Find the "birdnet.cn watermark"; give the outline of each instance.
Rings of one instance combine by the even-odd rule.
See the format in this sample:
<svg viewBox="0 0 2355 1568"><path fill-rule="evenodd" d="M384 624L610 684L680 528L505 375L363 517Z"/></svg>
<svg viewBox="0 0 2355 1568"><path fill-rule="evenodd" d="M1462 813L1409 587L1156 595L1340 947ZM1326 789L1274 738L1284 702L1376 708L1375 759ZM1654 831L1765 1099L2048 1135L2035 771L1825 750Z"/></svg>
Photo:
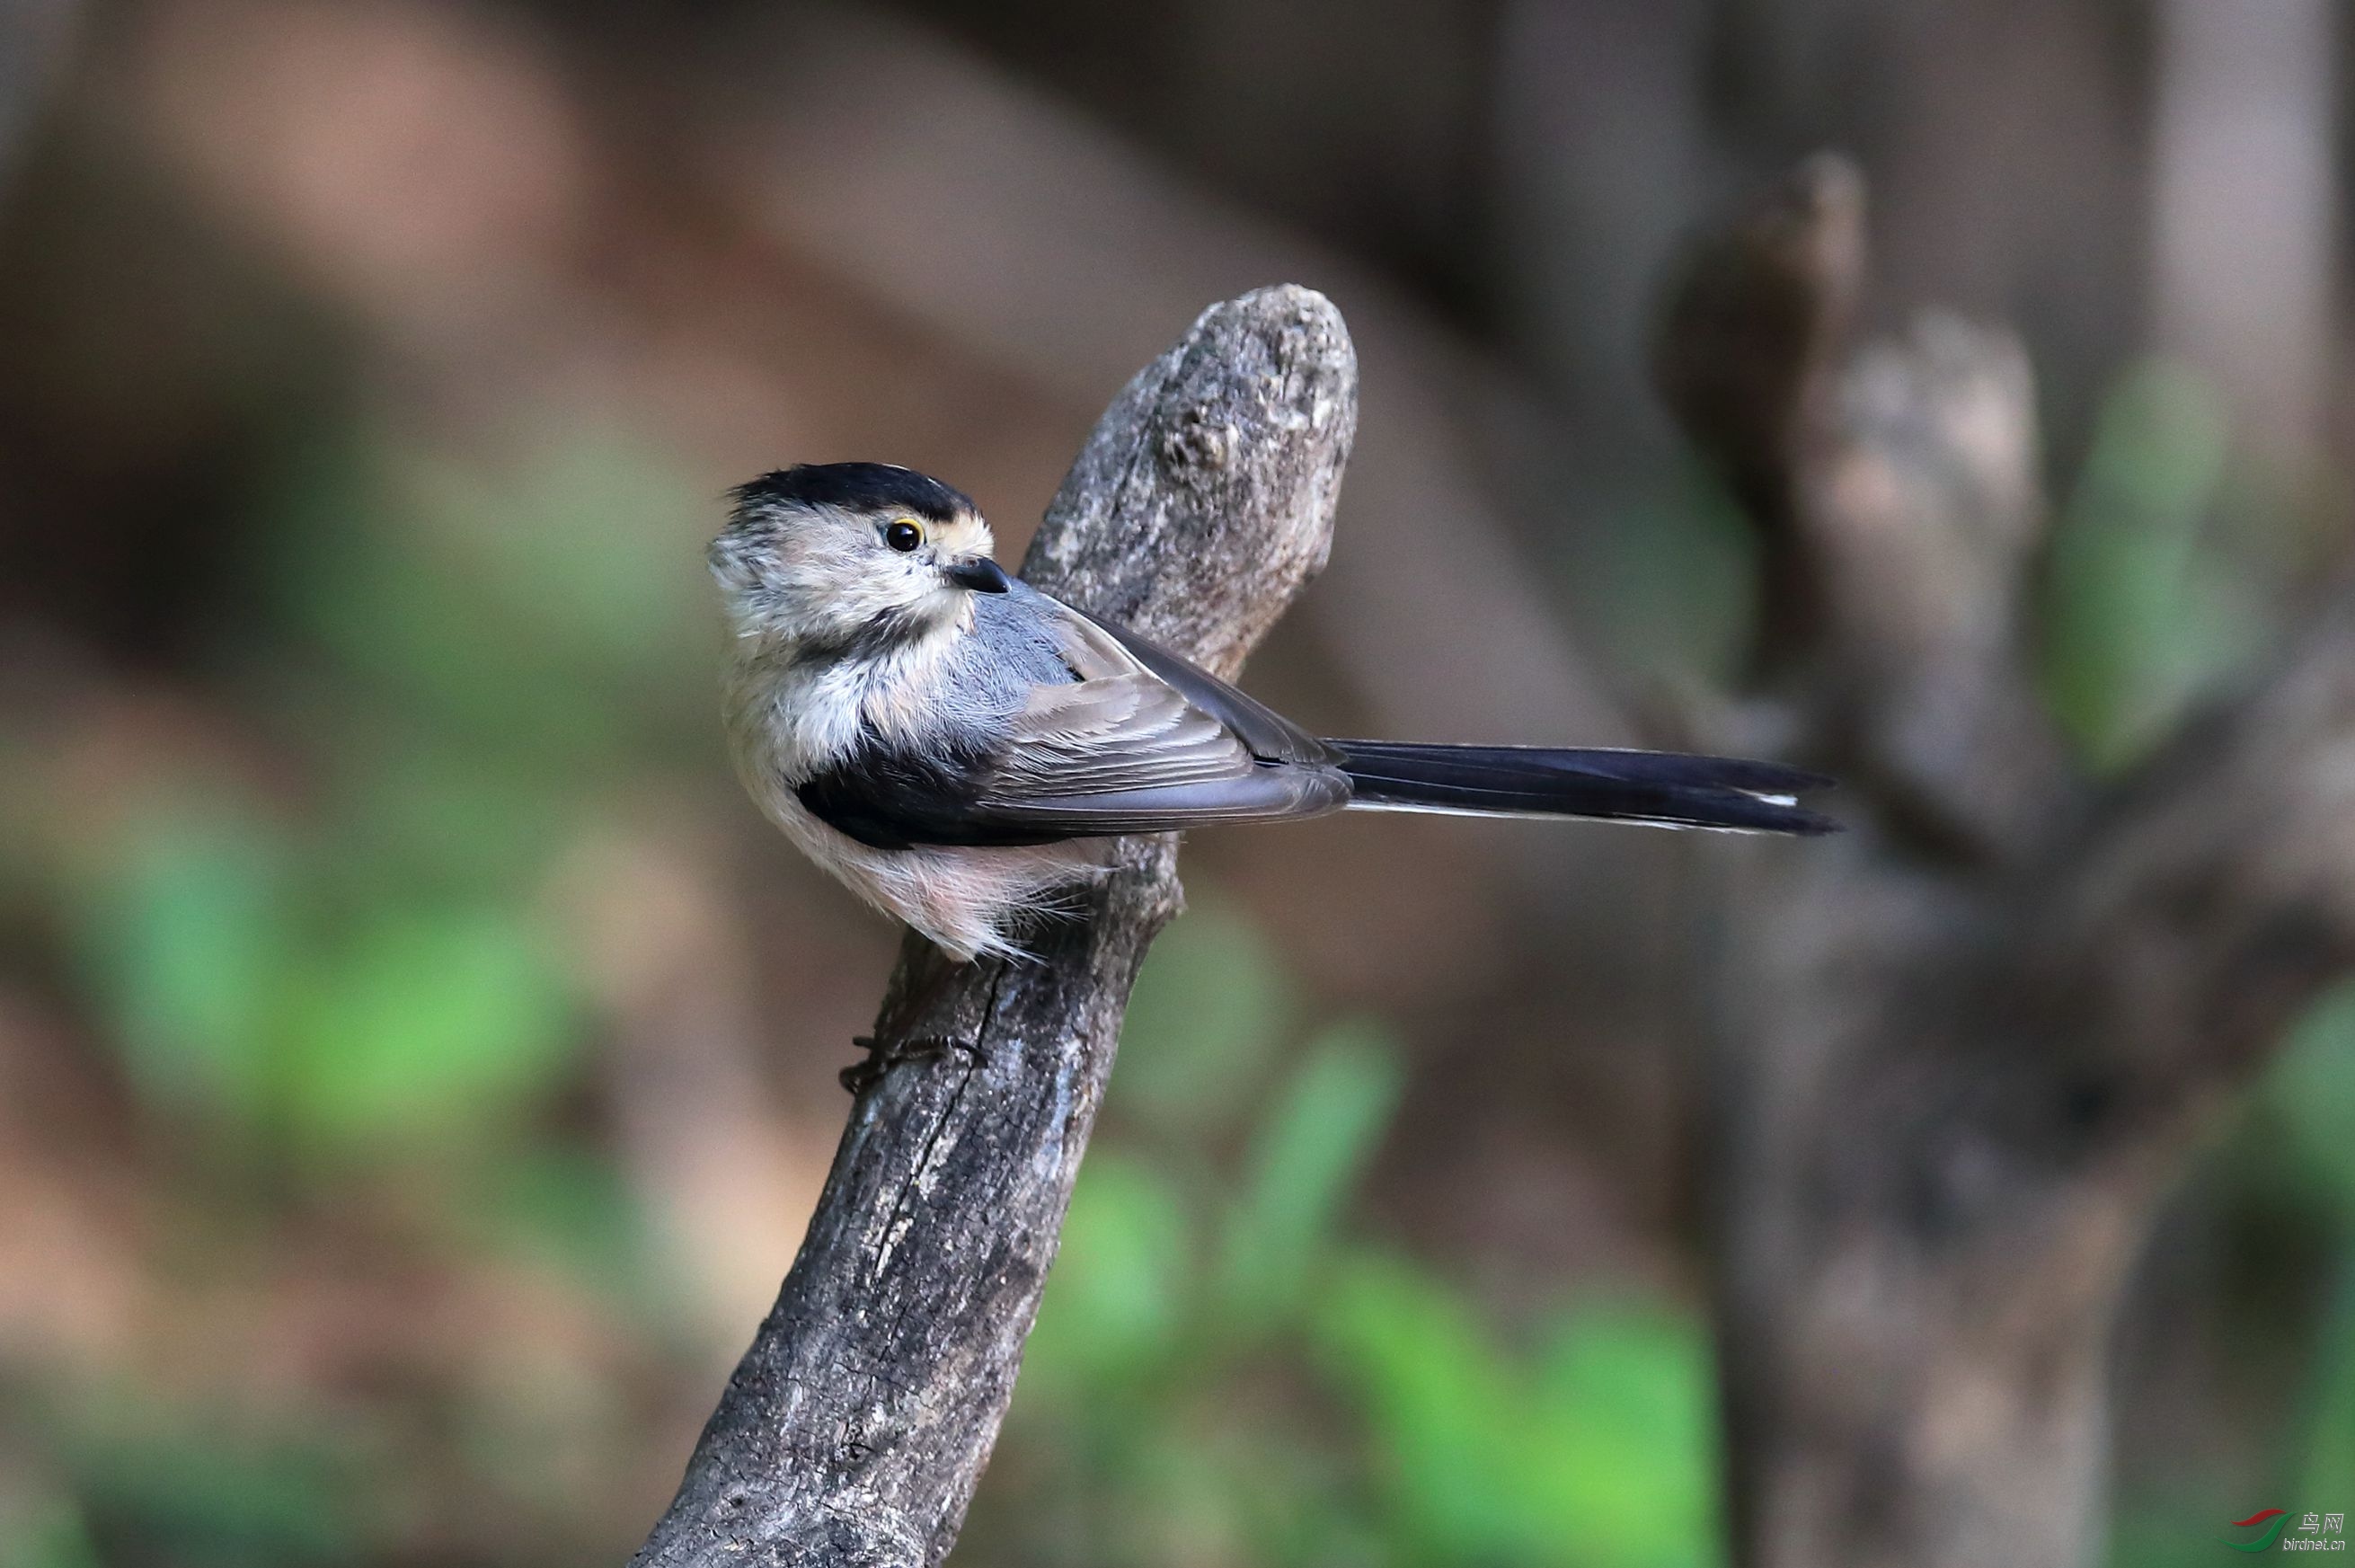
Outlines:
<svg viewBox="0 0 2355 1568"><path fill-rule="evenodd" d="M2243 1553L2254 1553L2277 1548L2282 1551L2314 1551L2346 1552L2345 1512L2307 1512L2295 1518L2285 1509L2267 1509L2232 1524L2234 1535L2224 1540L2223 1544Z"/></svg>

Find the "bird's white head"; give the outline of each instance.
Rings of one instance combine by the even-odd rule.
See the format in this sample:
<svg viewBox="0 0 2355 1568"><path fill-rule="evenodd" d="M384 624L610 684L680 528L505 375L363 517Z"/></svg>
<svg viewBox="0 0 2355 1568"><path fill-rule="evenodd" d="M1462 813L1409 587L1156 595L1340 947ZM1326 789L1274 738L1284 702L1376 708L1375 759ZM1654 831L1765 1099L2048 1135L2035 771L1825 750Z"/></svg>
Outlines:
<svg viewBox="0 0 2355 1568"><path fill-rule="evenodd" d="M967 497L949 485L910 469L877 464L804 464L773 473L737 488L731 520L709 548L709 561L726 600L730 626L739 638L784 645L803 652L877 652L969 620L974 592L1005 592L1009 580L990 558L994 543L988 526Z"/></svg>

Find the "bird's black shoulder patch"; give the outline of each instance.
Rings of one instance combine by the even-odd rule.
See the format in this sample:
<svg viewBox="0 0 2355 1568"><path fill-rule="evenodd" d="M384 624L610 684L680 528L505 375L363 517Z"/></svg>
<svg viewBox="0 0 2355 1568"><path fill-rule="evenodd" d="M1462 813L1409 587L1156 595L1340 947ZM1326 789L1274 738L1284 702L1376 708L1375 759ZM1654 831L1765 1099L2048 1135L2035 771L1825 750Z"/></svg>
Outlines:
<svg viewBox="0 0 2355 1568"><path fill-rule="evenodd" d="M976 808L991 758L981 746L950 743L930 752L893 747L867 733L842 759L804 782L794 792L801 804L821 821L871 848L903 849L917 846L1012 846L1051 842L1066 835L1056 829L1012 825Z"/></svg>
<svg viewBox="0 0 2355 1568"><path fill-rule="evenodd" d="M794 504L834 507L854 511L904 511L937 523L949 521L960 512L975 509L965 495L931 476L897 465L855 462L820 464L801 464L773 472L737 487L734 495L739 506Z"/></svg>

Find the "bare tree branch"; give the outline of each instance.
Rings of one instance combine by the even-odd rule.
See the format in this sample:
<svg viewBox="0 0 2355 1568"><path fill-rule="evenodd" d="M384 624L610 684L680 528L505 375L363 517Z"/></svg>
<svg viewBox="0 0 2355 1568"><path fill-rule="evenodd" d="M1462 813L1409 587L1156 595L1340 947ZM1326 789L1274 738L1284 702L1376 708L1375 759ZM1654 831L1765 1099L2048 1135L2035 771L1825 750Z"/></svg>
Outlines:
<svg viewBox="0 0 2355 1568"><path fill-rule="evenodd" d="M2056 738L2027 687L2021 653L2022 574L2041 539L2044 517L2032 374L2014 336L1932 312L1901 338L1853 352L1849 338L1866 278L1862 176L1842 157L1817 155L1691 250L1670 283L1654 363L1662 397L1757 521L1766 558L1758 677L1805 712L1812 744L1847 779L1872 792L1892 827L1943 856L1998 860L2042 837L2073 789Z"/></svg>
<svg viewBox="0 0 2355 1568"><path fill-rule="evenodd" d="M642 1568L743 1562L904 1568L940 1562L953 1543L1007 1404L1089 1132L1110 1071L1129 987L1150 939L1179 907L1173 836L1125 840L1115 870L1076 918L1041 924L1036 963L954 965L911 934L878 1023L872 1077L859 1095L818 1211L781 1293L702 1435L677 1497L634 1562ZM1023 569L1033 584L1113 617L1228 676L1324 562L1356 413L1355 355L1337 313L1320 294L1281 286L1209 310L1178 345L1136 378L1106 413L1057 496Z"/></svg>
<svg viewBox="0 0 2355 1568"><path fill-rule="evenodd" d="M1666 403L1697 444L1719 463L1729 485L1760 527L1767 588L1756 655L1763 677L1781 672L1826 613L1810 596L1814 586L1798 486L1809 450L1828 438L1833 386L1863 283L1864 210L1861 176L1844 159L1827 154L1811 159L1764 193L1720 230L1697 237L1672 272L1653 348L1654 379Z"/></svg>

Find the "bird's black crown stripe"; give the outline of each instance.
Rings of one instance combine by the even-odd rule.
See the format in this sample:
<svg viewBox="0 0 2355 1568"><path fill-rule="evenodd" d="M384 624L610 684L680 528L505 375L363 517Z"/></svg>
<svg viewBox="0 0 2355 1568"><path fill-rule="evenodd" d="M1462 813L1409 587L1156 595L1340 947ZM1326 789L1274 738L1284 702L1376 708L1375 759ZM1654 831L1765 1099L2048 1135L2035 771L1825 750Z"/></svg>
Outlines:
<svg viewBox="0 0 2355 1568"><path fill-rule="evenodd" d="M873 463L843 463L820 464L802 464L768 474L738 487L734 494L740 506L790 504L835 507L854 511L904 511L940 524L974 508L969 497L941 481L904 467Z"/></svg>

